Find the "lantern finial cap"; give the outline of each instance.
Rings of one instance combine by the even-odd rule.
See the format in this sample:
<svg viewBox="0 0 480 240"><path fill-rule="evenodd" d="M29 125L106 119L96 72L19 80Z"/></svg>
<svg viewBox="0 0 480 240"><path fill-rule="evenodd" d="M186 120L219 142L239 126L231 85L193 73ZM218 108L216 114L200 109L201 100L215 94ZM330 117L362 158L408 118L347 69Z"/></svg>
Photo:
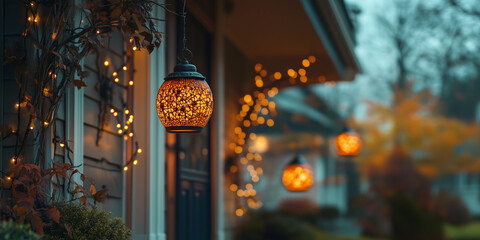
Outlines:
<svg viewBox="0 0 480 240"><path fill-rule="evenodd" d="M169 74L165 79L166 80L184 79L186 78L202 80L205 80L205 77L201 74L197 72L197 69L195 65L189 63L188 60L184 59L181 62L174 67L174 72Z"/></svg>
<svg viewBox="0 0 480 240"><path fill-rule="evenodd" d="M307 163L305 159L299 155L297 155L291 160L293 161L289 162L289 165L296 165L296 164L300 165L305 164Z"/></svg>

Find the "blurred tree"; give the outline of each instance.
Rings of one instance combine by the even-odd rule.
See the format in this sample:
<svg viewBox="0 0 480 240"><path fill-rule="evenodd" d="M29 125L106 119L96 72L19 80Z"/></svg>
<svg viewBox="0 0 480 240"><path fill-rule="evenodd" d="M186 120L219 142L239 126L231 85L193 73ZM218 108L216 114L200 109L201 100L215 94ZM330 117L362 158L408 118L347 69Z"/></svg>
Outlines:
<svg viewBox="0 0 480 240"><path fill-rule="evenodd" d="M476 154L478 143L478 130L476 125L445 117L435 113L438 102L438 98L431 94L428 89L417 93L412 93L412 82L409 82L403 91L397 90L394 95L394 99L404 99L392 107L370 102L368 121L356 124L361 133L364 144L363 153L355 159L363 173L384 172L388 170L387 161L391 151L395 145L401 145L410 153L417 169L424 175L433 178L451 173L466 172L480 172L480 157Z"/></svg>

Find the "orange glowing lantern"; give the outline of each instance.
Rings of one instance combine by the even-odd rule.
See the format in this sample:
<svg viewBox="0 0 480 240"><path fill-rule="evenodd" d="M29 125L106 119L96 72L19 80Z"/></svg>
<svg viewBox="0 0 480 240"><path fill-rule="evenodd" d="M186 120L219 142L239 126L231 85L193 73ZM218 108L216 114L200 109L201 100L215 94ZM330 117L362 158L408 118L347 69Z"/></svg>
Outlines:
<svg viewBox="0 0 480 240"><path fill-rule="evenodd" d="M336 138L335 143L338 155L343 156L354 156L358 155L361 149L362 145L360 137L354 132L348 129L344 129Z"/></svg>
<svg viewBox="0 0 480 240"><path fill-rule="evenodd" d="M212 93L209 86L205 81L205 77L196 71L196 67L184 59L182 63L178 64L175 68L173 73L169 74L160 88L158 92L156 101L157 115L168 132L178 133L193 132L199 132L208 122L213 111L213 100Z"/></svg>
<svg viewBox="0 0 480 240"><path fill-rule="evenodd" d="M208 123L213 111L213 98L211 90L209 86L205 81L205 77L197 71L196 66L189 63L185 57L174 67L174 72L165 77L165 81L159 89L156 100L156 107L158 116L164 126L168 132L177 133L186 133L199 132ZM184 0L183 11L178 15L182 16L183 31L181 31L183 38L183 44L182 53L188 53L192 56L192 52L186 46L186 23L185 2Z"/></svg>
<svg viewBox="0 0 480 240"><path fill-rule="evenodd" d="M283 172L282 178L282 182L285 188L289 191L307 191L312 185L314 181L313 173L312 169L308 163L307 163L303 157L297 156L286 166Z"/></svg>

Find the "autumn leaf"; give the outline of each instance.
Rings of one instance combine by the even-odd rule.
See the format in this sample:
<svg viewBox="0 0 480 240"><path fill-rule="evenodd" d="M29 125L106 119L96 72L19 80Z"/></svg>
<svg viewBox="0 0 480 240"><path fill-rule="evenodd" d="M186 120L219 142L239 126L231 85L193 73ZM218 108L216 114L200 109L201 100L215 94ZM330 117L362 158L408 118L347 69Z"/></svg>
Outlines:
<svg viewBox="0 0 480 240"><path fill-rule="evenodd" d="M60 218L60 214L58 210L54 208L50 208L48 211L48 213L51 219L57 223L59 223Z"/></svg>
<svg viewBox="0 0 480 240"><path fill-rule="evenodd" d="M73 83L79 90L83 87L87 87L86 83L84 81L80 80L74 80Z"/></svg>
<svg viewBox="0 0 480 240"><path fill-rule="evenodd" d="M95 186L92 184L91 183L90 190L93 196L94 194L95 196L96 191Z"/></svg>
<svg viewBox="0 0 480 240"><path fill-rule="evenodd" d="M80 199L80 200L85 206L87 203L87 197L86 196L82 196Z"/></svg>
<svg viewBox="0 0 480 240"><path fill-rule="evenodd" d="M107 193L108 191L107 189L104 189L100 190L94 194L94 200L95 202L99 202L101 203L105 201L107 197Z"/></svg>

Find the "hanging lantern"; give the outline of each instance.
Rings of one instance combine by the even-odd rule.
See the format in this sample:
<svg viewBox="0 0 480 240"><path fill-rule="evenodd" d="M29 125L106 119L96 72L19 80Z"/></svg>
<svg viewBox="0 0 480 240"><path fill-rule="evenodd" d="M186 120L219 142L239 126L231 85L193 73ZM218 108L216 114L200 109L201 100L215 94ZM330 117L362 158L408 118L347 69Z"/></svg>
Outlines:
<svg viewBox="0 0 480 240"><path fill-rule="evenodd" d="M285 188L289 191L307 191L312 185L314 181L313 172L309 164L301 157L297 156L286 166L283 172L282 177L282 182Z"/></svg>
<svg viewBox="0 0 480 240"><path fill-rule="evenodd" d="M174 67L174 72L165 77L165 81L159 89L156 100L156 107L158 116L164 126L168 132L177 133L199 132L208 122L213 111L213 99L211 89L205 81L205 77L202 74L198 73L195 65L191 64L184 58ZM186 47L185 26L185 2L183 8L183 51L192 54Z"/></svg>
<svg viewBox="0 0 480 240"><path fill-rule="evenodd" d="M175 66L174 72L168 75L158 92L156 102L157 113L162 123L168 132L178 133L191 132L199 132L208 122L213 111L213 98L209 85L204 81L205 77L196 71L196 67L184 59L181 63Z"/></svg>
<svg viewBox="0 0 480 240"><path fill-rule="evenodd" d="M346 128L335 138L335 143L338 155L343 156L355 156L359 154L362 145L360 137L356 133L351 130L347 128Z"/></svg>

